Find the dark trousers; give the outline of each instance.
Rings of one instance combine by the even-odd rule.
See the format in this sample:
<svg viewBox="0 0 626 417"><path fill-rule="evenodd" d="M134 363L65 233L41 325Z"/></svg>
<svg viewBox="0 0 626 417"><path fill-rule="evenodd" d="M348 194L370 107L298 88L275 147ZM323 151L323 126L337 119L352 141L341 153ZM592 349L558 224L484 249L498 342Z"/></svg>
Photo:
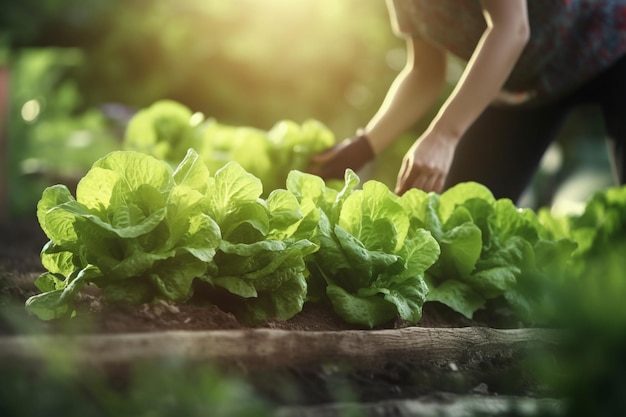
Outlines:
<svg viewBox="0 0 626 417"><path fill-rule="evenodd" d="M479 118L466 133L457 147L453 163L444 188L444 190L460 182L475 181L487 186L493 193L496 198L509 198L516 202L530 183L548 146L557 136L567 117L573 109L581 105L597 104L601 110L608 139L608 148L616 183L626 184L626 55L604 72L569 95L551 103L539 106L492 106L485 110Z"/></svg>

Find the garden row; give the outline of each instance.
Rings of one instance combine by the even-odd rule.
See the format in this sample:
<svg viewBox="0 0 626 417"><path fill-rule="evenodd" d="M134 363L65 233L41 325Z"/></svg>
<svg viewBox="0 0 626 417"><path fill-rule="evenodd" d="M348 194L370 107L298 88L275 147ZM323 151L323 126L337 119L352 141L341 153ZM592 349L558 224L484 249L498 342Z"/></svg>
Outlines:
<svg viewBox="0 0 626 417"><path fill-rule="evenodd" d="M198 282L210 289L208 298L219 305L223 299L241 322L255 324L271 319L287 320L300 312L305 302L327 303L345 322L372 328L400 318L412 324L419 323L424 302L440 302L469 318L495 299L527 324L549 324L562 318L564 306L570 305L574 296L580 311L595 311L624 289L620 275L625 263L618 250L626 248L626 188L603 189L590 200L582 214L556 217L546 210L519 209L509 199L495 199L488 189L476 183L463 183L439 195L414 189L399 197L375 179L364 183L349 169L343 182L325 183L321 178L303 172L310 155L330 145L335 139L321 124L311 121L301 125L283 121L269 132L218 125L168 101L138 113L130 123L125 144L127 150L113 152L98 160L78 184L75 195L63 184L46 188L38 205L38 221L49 239L40 256L47 271L35 281L41 293L27 300L27 308L43 320L72 315L74 299L85 285L97 285L109 301L139 303L160 299L177 303L189 301ZM269 170L251 173L253 161Z"/></svg>

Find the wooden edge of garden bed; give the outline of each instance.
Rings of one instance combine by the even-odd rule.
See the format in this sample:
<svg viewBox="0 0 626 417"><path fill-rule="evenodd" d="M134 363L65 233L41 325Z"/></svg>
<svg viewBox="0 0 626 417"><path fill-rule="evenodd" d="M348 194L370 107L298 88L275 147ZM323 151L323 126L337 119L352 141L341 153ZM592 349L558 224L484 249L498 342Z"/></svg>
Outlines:
<svg viewBox="0 0 626 417"><path fill-rule="evenodd" d="M509 396L459 395L439 393L435 398L426 397L418 399L390 400L371 403L335 403L307 406L288 406L277 408L276 417L325 417L354 415L371 416L424 417L467 416L503 416L507 415L550 416L564 415L565 404L562 399L546 398L534 398Z"/></svg>
<svg viewBox="0 0 626 417"><path fill-rule="evenodd" d="M234 363L250 369L316 365L335 362L354 364L360 367L376 367L389 361L413 363L438 368L476 369L491 360L514 360L534 348L548 348L557 346L562 338L558 331L549 329L498 329L482 327L438 328L411 327L390 330L306 331L290 331L274 329L218 330L202 331L170 331L150 333L59 335L25 335L5 336L0 338L0 363L27 362L50 359L62 354L69 356L79 364L98 366L121 365L150 360L161 360L174 357L190 361Z"/></svg>

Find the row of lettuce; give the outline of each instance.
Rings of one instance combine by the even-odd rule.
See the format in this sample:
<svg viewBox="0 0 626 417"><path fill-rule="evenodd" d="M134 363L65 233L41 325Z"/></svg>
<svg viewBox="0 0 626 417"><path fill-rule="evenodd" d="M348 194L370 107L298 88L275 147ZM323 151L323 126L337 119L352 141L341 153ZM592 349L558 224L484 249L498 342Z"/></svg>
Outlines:
<svg viewBox="0 0 626 417"><path fill-rule="evenodd" d="M314 119L298 123L291 120L280 120L268 130L249 126L229 125L195 112L181 103L171 100L160 100L147 107L140 109L131 119L125 131L123 149L146 153L169 163L174 167L182 161L190 148L195 150L212 173L231 161L236 161L247 171L261 180L265 193L264 198L272 190L284 187L288 173L292 170L305 170L312 155L335 144L335 135L324 124Z"/></svg>
<svg viewBox="0 0 626 417"><path fill-rule="evenodd" d="M420 322L424 302L441 302L470 319L492 299L508 306L522 322L538 324L551 322L562 306L556 295L582 287L586 299L602 303L605 293L622 294L623 255L626 244L626 188L605 189L592 198L581 215L555 217L548 212L517 208L509 199L497 199L482 185L465 182L439 195L414 189L399 197L375 179L362 183L355 173L347 169L344 183L331 186L318 177L295 169L288 173L284 188L274 189L265 196L262 181L235 161L228 162L212 173L198 153L191 148L177 167L139 151L116 151L97 161L79 183L74 196L64 184L46 188L38 205L38 219L49 240L40 254L45 271L35 282L41 293L26 300L27 309L44 320L73 315L77 294L87 285L97 285L108 301L137 304L160 299L175 303L188 302L200 284L209 299L235 314L242 322L254 324L271 319L288 320L303 310L305 302L327 303L344 321L366 327L382 326L398 317L412 324Z"/></svg>

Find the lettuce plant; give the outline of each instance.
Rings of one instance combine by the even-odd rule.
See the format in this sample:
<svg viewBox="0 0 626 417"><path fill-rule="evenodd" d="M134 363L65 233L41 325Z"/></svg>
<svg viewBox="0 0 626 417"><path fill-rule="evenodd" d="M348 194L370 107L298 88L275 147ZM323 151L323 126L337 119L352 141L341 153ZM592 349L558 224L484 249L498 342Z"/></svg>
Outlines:
<svg viewBox="0 0 626 417"><path fill-rule="evenodd" d="M289 120L278 121L269 131L243 126L231 126L222 124L210 118L201 126L202 132L202 142L198 151L203 157L207 166L214 170L218 169L231 161L239 163L244 169L260 179L267 194L276 189L284 189L287 176L291 170L305 170L312 155L333 145L335 141L335 137L329 129L318 121L311 119L299 124Z"/></svg>
<svg viewBox="0 0 626 417"><path fill-rule="evenodd" d="M399 198L380 182L368 181L358 190L360 180L353 171L347 169L344 186L340 191L327 187L319 177L293 170L288 177L287 188L303 203L308 201L319 208L319 223L316 239L320 249L308 257L308 263L311 274L312 287L321 287L336 313L347 322L370 327L386 323L398 316L411 323L417 323L421 317L422 307L428 290L423 278L424 271L438 259L439 246L429 232L422 228L412 227L408 214L399 203Z"/></svg>
<svg viewBox="0 0 626 417"><path fill-rule="evenodd" d="M343 183L332 187L316 176L292 169L287 176L285 189L272 189L265 198L263 181L236 161L225 162L212 175L202 156L191 148L175 169L169 163L136 151L116 151L97 161L78 185L75 199L63 184L47 188L38 204L37 217L49 240L41 254L43 266L48 270L35 281L42 293L28 299L26 308L44 320L72 314L74 298L86 284L97 285L108 300L139 303L159 298L174 302L187 301L202 281L212 301L253 325L271 318L288 319L301 311L305 300L326 302L347 322L373 328L399 317L412 324L419 322L424 302L438 301L470 318L490 300L503 300L526 322L540 322L556 308L553 288L562 287L570 274L580 280L600 267L590 260L623 241L625 203L624 190L610 190L593 198L580 218L558 219L515 207L509 199L496 200L484 186L466 182L437 195L414 189L399 197L378 181L361 182L353 171L347 170ZM305 163L305 159L291 158L283 166ZM285 124L282 138L297 126ZM610 265L617 265L622 257L610 257Z"/></svg>
<svg viewBox="0 0 626 417"><path fill-rule="evenodd" d="M570 239L552 239L548 237L535 212L528 209L519 209L508 199L496 200L487 188L477 183L469 182L457 185L441 194L427 193L414 189L405 194L400 200L404 207L411 212L411 221L429 230L440 245L441 254L438 260L425 274L430 290L427 300L441 302L469 318L490 299L503 298L524 320L540 322L551 306L548 287L566 272L565 265L576 244Z"/></svg>
<svg viewBox="0 0 626 417"><path fill-rule="evenodd" d="M236 162L262 182L265 196L275 189L284 189L287 176L291 170L305 170L312 155L333 145L335 141L333 133L322 123L313 119L307 120L300 124L290 120L281 120L268 130L245 126L233 126L221 123L212 118L205 119L200 113L193 114L191 110L182 104L171 100L160 100L141 110L131 119L125 135L124 149L143 152L166 161L175 166L182 160L188 148L194 148L211 172L215 172L230 162Z"/></svg>
<svg viewBox="0 0 626 417"><path fill-rule="evenodd" d="M199 127L202 117L196 119L191 110L182 104L172 100L160 100L147 107L140 110L132 117L126 129L124 141L124 149L146 153L160 160L164 160L175 166L183 160L190 148L198 149L201 139Z"/></svg>
<svg viewBox="0 0 626 417"><path fill-rule="evenodd" d="M41 226L49 239L41 254L43 266L49 271L37 278L36 285L43 292L27 300L27 308L42 319L51 319L72 313L72 300L85 284L94 284L101 288L105 297L111 300L135 303L148 301L156 297L174 301L185 301L191 294L191 281L205 272L208 263L212 261L221 240L219 225L206 213L206 199L208 172L194 152L190 152L174 172L167 164L143 153L116 151L98 160L79 183L75 199L64 185L58 185L46 188L38 205L37 215Z"/></svg>
<svg viewBox="0 0 626 417"><path fill-rule="evenodd" d="M223 235L216 255L210 263L203 280L236 296L235 302L224 307L228 310L234 310L238 318L245 322L258 323L271 318L288 319L301 311L307 294L307 270L304 258L317 250L318 246L309 240L315 229L318 217L313 207L303 209L294 196L285 190L273 190L267 199L261 199L262 185L260 179L245 171L238 163L230 162L215 173L208 185L208 199L207 212L218 224Z"/></svg>
<svg viewBox="0 0 626 417"><path fill-rule="evenodd" d="M288 319L301 310L307 293L305 257L319 247L309 240L317 225L317 212L312 206L300 205L295 196L285 190L275 190L265 199L260 198L262 187L261 181L234 162L227 163L212 176L195 151L189 150L186 157L174 171L167 163L142 153L127 151L114 152L99 160L78 184L76 200L62 184L46 189L38 206L38 219L50 241L42 252L42 262L48 271L38 278L36 283L42 293L27 300L27 308L42 319L50 319L72 313L72 300L85 284L96 284L108 300L138 303L160 298L174 302L184 302L192 296L194 279L198 279L236 295L239 301L233 306L242 320L255 323L271 318Z"/></svg>
<svg viewBox="0 0 626 417"><path fill-rule="evenodd" d="M570 214L556 215L545 209L539 211L540 219L550 238L573 239L578 244L568 263L568 276L562 282L563 291L567 296L568 305L564 306L570 317L582 317L586 320L596 319L604 326L614 324L623 325L626 318L623 307L623 300L626 293L626 281L623 274L626 269L626 205L626 186L616 186L595 192L586 203L582 212L578 214Z"/></svg>

